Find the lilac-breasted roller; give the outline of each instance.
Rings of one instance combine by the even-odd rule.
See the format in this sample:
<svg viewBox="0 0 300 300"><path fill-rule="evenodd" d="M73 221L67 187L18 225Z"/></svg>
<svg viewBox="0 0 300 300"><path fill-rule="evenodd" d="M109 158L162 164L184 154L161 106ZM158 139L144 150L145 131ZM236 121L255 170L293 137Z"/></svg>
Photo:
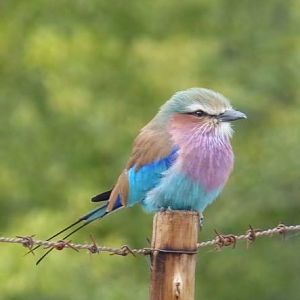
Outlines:
<svg viewBox="0 0 300 300"><path fill-rule="evenodd" d="M80 218L76 222L49 238L49 240L82 222L80 226L68 234L65 239L84 226L117 210L139 204L148 212L155 212L166 209L177 210L189 210L198 211L201 215L206 207L214 201L223 188L233 168L234 157L230 141L233 132L230 122L240 119L245 119L247 115L232 108L228 99L219 93L203 88L193 88L175 93L160 109L156 116L140 131L134 142L132 153L124 169L111 190L98 195L92 198L93 202L107 201L103 205L93 210ZM37 263L46 255L48 251Z"/></svg>

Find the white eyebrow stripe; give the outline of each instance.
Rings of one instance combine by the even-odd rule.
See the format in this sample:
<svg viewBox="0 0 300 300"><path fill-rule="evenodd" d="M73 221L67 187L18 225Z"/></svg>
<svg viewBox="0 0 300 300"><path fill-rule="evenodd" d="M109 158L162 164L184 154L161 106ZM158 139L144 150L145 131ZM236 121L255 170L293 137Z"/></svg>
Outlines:
<svg viewBox="0 0 300 300"><path fill-rule="evenodd" d="M194 103L188 106L187 107L188 111L190 112L194 112L198 110L201 110L208 114L213 115L215 115L215 112L206 105L203 105L199 103Z"/></svg>
<svg viewBox="0 0 300 300"><path fill-rule="evenodd" d="M188 106L187 107L188 111L193 112L197 111L198 110L205 110L205 108L199 103L194 103Z"/></svg>

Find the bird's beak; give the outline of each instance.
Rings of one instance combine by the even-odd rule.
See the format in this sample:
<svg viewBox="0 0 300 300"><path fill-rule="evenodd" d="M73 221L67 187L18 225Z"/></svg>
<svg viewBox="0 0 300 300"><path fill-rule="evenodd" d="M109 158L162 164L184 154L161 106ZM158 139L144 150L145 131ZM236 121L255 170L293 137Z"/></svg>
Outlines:
<svg viewBox="0 0 300 300"><path fill-rule="evenodd" d="M240 119L247 119L247 116L243 113L239 111L232 109L228 109L230 110L227 110L223 113L217 116L217 119L222 122L227 122L234 121Z"/></svg>

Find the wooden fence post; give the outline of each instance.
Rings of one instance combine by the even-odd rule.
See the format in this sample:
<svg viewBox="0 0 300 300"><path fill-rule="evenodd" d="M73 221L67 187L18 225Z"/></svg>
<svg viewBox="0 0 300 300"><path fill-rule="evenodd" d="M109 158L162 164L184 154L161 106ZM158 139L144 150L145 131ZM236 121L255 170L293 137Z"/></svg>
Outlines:
<svg viewBox="0 0 300 300"><path fill-rule="evenodd" d="M194 300L195 278L195 274L197 245L199 226L199 214L195 212L185 211L170 211L158 212L154 217L152 240L152 248L162 250L154 252L151 257L151 275L150 300Z"/></svg>

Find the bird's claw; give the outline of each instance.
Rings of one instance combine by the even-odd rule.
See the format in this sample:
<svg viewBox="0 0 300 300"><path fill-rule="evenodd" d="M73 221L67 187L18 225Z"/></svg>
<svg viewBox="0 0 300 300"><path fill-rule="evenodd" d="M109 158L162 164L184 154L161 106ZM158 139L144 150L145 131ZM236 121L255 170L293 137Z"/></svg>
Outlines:
<svg viewBox="0 0 300 300"><path fill-rule="evenodd" d="M204 224L204 217L202 213L200 211L199 213L199 224L200 230L201 230Z"/></svg>

